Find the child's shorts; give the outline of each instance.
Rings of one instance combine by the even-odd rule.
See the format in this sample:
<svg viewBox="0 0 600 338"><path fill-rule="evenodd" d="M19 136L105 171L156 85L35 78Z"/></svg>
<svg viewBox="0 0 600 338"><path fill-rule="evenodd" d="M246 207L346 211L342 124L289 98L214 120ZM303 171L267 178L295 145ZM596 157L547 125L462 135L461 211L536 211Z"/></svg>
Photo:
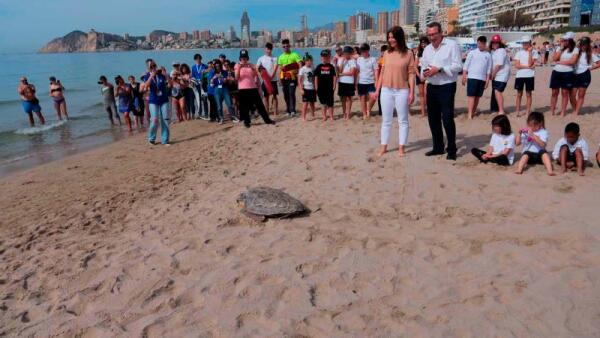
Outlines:
<svg viewBox="0 0 600 338"><path fill-rule="evenodd" d="M304 89L304 93L302 96L302 102L305 102L312 103L316 102L316 90Z"/></svg>
<svg viewBox="0 0 600 338"><path fill-rule="evenodd" d="M528 160L528 164L531 165L539 164L543 164L542 157L545 153L547 153L545 149L544 150L540 150L538 153L527 151L523 153L523 155L527 155L529 157Z"/></svg>
<svg viewBox="0 0 600 338"><path fill-rule="evenodd" d="M319 90L318 94L319 102L323 105L329 107L333 107L334 105L334 94L332 90L327 91L325 90Z"/></svg>

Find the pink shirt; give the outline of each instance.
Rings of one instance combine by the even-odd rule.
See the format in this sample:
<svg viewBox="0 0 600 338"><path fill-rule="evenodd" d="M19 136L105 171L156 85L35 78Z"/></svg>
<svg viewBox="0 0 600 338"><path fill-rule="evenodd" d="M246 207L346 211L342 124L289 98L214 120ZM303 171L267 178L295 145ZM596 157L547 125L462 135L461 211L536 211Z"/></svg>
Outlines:
<svg viewBox="0 0 600 338"><path fill-rule="evenodd" d="M250 67L241 67L241 65L236 63L235 68L236 70L240 68L240 73L238 81L238 87L240 90L247 89L253 89L257 88L256 82L256 78L253 69Z"/></svg>

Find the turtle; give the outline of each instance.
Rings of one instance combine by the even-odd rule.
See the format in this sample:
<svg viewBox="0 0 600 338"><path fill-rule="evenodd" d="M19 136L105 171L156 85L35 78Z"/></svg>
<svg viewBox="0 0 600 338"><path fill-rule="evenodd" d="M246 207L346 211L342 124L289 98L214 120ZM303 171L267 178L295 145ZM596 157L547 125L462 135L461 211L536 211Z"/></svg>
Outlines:
<svg viewBox="0 0 600 338"><path fill-rule="evenodd" d="M299 201L281 190L268 187L257 187L248 189L246 192L241 193L237 199L238 203L242 209L242 213L251 218L257 220L264 221L268 218L287 218L302 215L310 212L308 208Z"/></svg>

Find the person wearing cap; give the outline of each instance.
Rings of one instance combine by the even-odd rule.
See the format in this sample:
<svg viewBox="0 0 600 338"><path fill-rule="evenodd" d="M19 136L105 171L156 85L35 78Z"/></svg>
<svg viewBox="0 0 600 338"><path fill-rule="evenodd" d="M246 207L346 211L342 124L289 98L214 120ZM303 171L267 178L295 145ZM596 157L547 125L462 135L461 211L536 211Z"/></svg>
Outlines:
<svg viewBox="0 0 600 338"><path fill-rule="evenodd" d="M477 112L478 103L488 85L490 81L492 68L492 56L487 50L487 39L484 35L477 38L477 48L469 51L463 68L462 83L463 86L467 85L468 109L468 118L472 119Z"/></svg>
<svg viewBox="0 0 600 338"><path fill-rule="evenodd" d="M416 62L414 54L406 45L406 39L404 31L400 26L394 26L387 33L388 49L384 54L384 59L381 74L378 79L376 91L370 95L375 100L380 94L382 109L381 138L380 147L377 156L383 156L387 151L393 119L394 108L397 112L399 129L399 146L398 155L402 157L405 156L405 147L408 141L409 125L409 106L414 102L415 72L416 71L415 64Z"/></svg>
<svg viewBox="0 0 600 338"><path fill-rule="evenodd" d="M572 95L572 90L574 85L575 77L574 71L578 61L580 52L574 40L575 36L573 32L567 32L562 36L559 48L556 49L552 57L555 64L550 81L550 88L552 89L551 104L551 113L555 116L557 107L559 92L562 96L560 116L565 116L567 107L570 99L573 107L576 107L575 99Z"/></svg>
<svg viewBox="0 0 600 338"><path fill-rule="evenodd" d="M111 125L115 125L114 118L115 116L121 126L121 121L117 110L114 92L114 86L107 80L106 76L102 75L99 79L98 84L101 85L101 93L103 97L103 101L105 110L108 114L109 119L111 123Z"/></svg>
<svg viewBox="0 0 600 338"><path fill-rule="evenodd" d="M52 99L54 103L54 107L57 114L59 120L62 120L62 116L63 114L68 121L69 118L67 110L66 100L64 94L65 89L60 80L58 80L53 76L49 78L50 83L49 94Z"/></svg>
<svg viewBox="0 0 600 338"><path fill-rule="evenodd" d="M336 67L331 62L331 52L328 50L322 50L320 54L321 56L321 64L318 65L315 70L315 89L320 102L323 107L322 109L323 113L323 121L326 122L330 117L332 122L334 119L334 95L337 84L337 76Z"/></svg>
<svg viewBox="0 0 600 338"><path fill-rule="evenodd" d="M270 119L258 90L260 83L257 67L249 63L249 55L247 49L242 49L240 52L239 63L236 64L234 68L235 72L235 78L238 82L238 86L239 90L238 94L240 119L244 122L245 127L249 128L251 125L250 111L254 106L266 124L275 124L275 122Z"/></svg>
<svg viewBox="0 0 600 338"><path fill-rule="evenodd" d="M516 111L517 117L521 117L521 105L524 89L526 93L526 111L525 115L529 115L531 113L532 105L532 95L535 85L535 65L539 58L539 55L533 47L529 36L525 36L521 38L522 49L516 53L514 58L515 62L516 74L514 89L517 90L516 101Z"/></svg>
<svg viewBox="0 0 600 338"><path fill-rule="evenodd" d="M375 57L370 56L370 46L366 43L361 45L360 49L361 53L357 60L358 83L357 87L357 91L362 105L363 119L369 118L371 114L371 111L377 100L377 98L373 98L370 94L376 91L375 85L378 79L378 63Z"/></svg>
<svg viewBox="0 0 600 338"><path fill-rule="evenodd" d="M424 155L433 156L444 154L444 141L443 128L447 133L447 160L456 160L457 149L456 144L456 129L454 119L454 108L457 77L462 68L462 55L460 47L455 41L444 37L439 23L434 22L427 25L427 34L431 42L425 49L421 60L422 66L421 76L427 81L427 102L428 120L432 135L433 149Z"/></svg>
<svg viewBox="0 0 600 338"><path fill-rule="evenodd" d="M257 66L259 69L263 68L267 73L271 79L272 94L268 92L266 87L263 82L262 89L264 97L264 103L267 111L270 111L270 98L272 101L275 116L279 115L278 114L278 96L279 92L278 87L278 74L279 66L277 63L277 58L272 55L273 49L273 43L266 43L265 48L265 54L259 58L257 62Z"/></svg>
<svg viewBox="0 0 600 338"><path fill-rule="evenodd" d="M492 72L491 76L492 80L492 91L490 109L493 112L497 112L501 115L505 115L504 106L504 100L503 93L506 88L510 74L511 69L510 68L511 65L510 58L501 39L500 35L494 35L491 40L490 47L492 58Z"/></svg>
<svg viewBox="0 0 600 338"><path fill-rule="evenodd" d="M283 39L282 42L283 53L278 58L277 63L281 69L280 74L280 78L285 101L286 103L286 110L289 116L294 116L296 113L296 87L298 70L300 70L302 58L295 52L291 51L291 47L289 39Z"/></svg>
<svg viewBox="0 0 600 338"><path fill-rule="evenodd" d="M600 59L597 55L593 53L590 37L583 37L579 42L579 47L580 52L575 70L575 76L572 96L576 97L576 106L573 115L578 116L585 101L586 92L591 82L591 70L600 67Z"/></svg>
<svg viewBox="0 0 600 338"><path fill-rule="evenodd" d="M343 116L346 121L351 118L352 98L354 97L357 84L357 67L356 60L353 59L354 49L350 46L345 46L343 50L343 57L339 63L338 70L339 77L338 95L341 99Z"/></svg>
<svg viewBox="0 0 600 338"><path fill-rule="evenodd" d="M202 63L202 56L199 54L194 54L194 64L192 67L192 77L195 81L195 86L197 91L200 96L200 100L199 102L200 106L198 110L200 120L201 119L208 120L209 111L208 110L208 101L206 93L207 87L208 84L204 82L204 76L208 70L208 66Z"/></svg>
<svg viewBox="0 0 600 338"><path fill-rule="evenodd" d="M21 77L19 85L17 90L19 94L22 101L22 105L24 112L28 115L30 126L34 128L35 122L33 116L33 112L37 115L41 125L45 124L45 119L42 114L42 110L37 97L36 96L36 89L34 85L28 82L28 79L25 77Z"/></svg>

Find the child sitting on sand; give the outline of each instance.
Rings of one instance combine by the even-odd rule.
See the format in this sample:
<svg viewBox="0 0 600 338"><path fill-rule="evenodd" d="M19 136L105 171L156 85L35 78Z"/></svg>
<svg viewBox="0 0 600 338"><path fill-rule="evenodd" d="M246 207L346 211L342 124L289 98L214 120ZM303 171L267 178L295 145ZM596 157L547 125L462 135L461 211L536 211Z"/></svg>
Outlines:
<svg viewBox="0 0 600 338"><path fill-rule="evenodd" d="M312 56L307 53L304 58L304 66L300 70L298 76L298 85L301 89L302 101L303 101L302 118L303 121L306 121L306 117L308 108L310 107L313 120L315 117L315 111L316 93L314 81L314 75L312 67Z"/></svg>
<svg viewBox="0 0 600 338"><path fill-rule="evenodd" d="M574 169L576 168L580 176L584 176L585 166L585 162L588 161L589 151L588 144L580 135L580 126L576 123L568 123L565 128L564 137L557 142L554 148L553 154L553 159L557 161L557 164L561 166L561 172L564 173L569 169Z"/></svg>
<svg viewBox="0 0 600 338"><path fill-rule="evenodd" d="M513 164L514 160L515 136L512 132L510 122L506 115L497 115L492 121L492 129L493 133L487 151L475 148L471 150L472 154L483 163L487 163L489 162L504 166L508 166Z"/></svg>
<svg viewBox="0 0 600 338"><path fill-rule="evenodd" d="M545 167L549 176L555 176L550 156L545 149L549 138L549 134L545 128L544 114L537 112L533 112L528 115L527 122L527 128L523 128L516 136L516 146L523 145L522 155L516 171L517 174L522 174L526 166L526 165L543 164Z"/></svg>

